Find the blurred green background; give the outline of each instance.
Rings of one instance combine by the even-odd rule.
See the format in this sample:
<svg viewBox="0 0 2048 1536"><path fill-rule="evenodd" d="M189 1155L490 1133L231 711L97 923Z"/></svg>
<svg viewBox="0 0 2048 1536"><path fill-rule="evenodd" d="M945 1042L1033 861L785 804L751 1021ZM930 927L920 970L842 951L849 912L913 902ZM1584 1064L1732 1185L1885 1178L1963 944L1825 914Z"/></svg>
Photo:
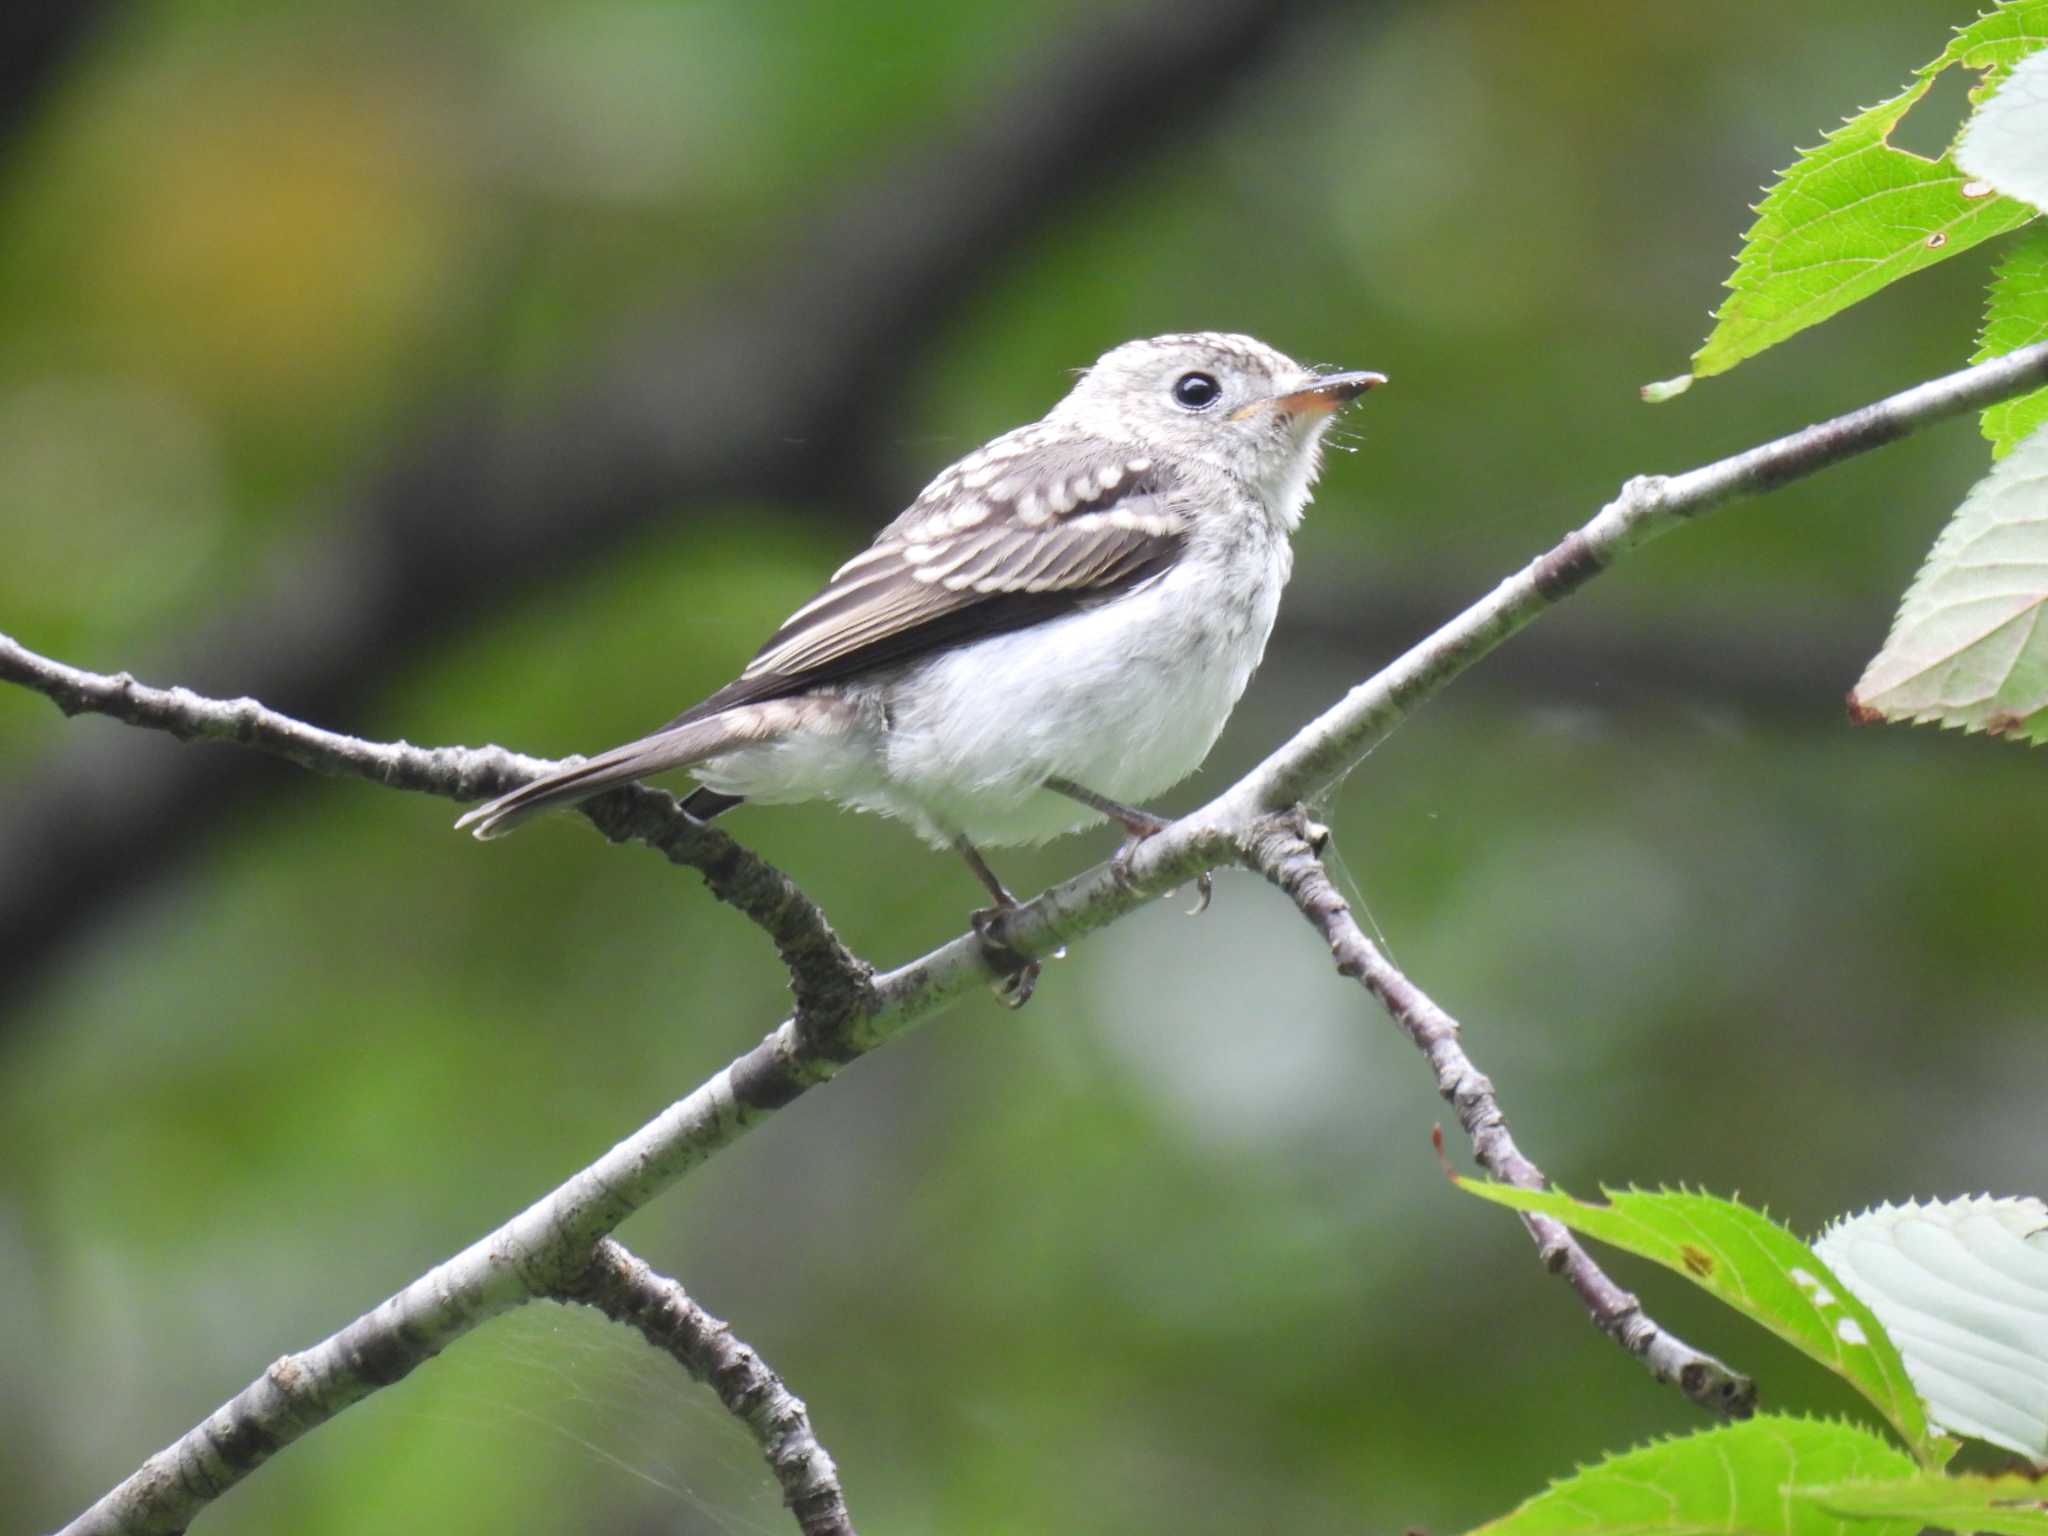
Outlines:
<svg viewBox="0 0 2048 1536"><path fill-rule="evenodd" d="M416 6L168 0L103 6L0 146L0 630L78 665L265 692L268 615L321 616L318 581L374 537L358 509L450 419L614 421L604 360L680 314L677 426L799 356L685 348L760 273L862 315L876 265L836 272L830 209L1056 92L1063 58L1092 57L1140 93L1014 229L963 250L956 277L828 374L864 447L793 431L786 478L703 493L599 456L590 483L652 488L615 532L436 615L395 603L341 691L269 698L361 735L587 752L643 731L726 679L787 610L947 460L1044 408L1107 345L1169 328L1245 329L1305 359L1388 372L1328 468L1269 660L1208 767L1168 808L1193 806L1356 679L1589 514L1631 473L1687 467L1960 364L1991 258L1970 254L1667 407L1642 407L1635 386L1683 370L1763 179L1847 112L1893 92L1973 5L1515 0L1288 6L1232 67L1158 81L1144 59L1225 6L600 0ZM1592 1331L1509 1218L1446 1187L1427 1138L1446 1113L1421 1063L1264 887L1229 874L1199 922L1164 903L1055 963L1024 1015L982 1000L929 1023L786 1111L626 1226L621 1236L752 1341L810 1403L862 1529L900 1533L1463 1529L1590 1457L1700 1420ZM314 1342L507 1216L760 1038L787 1000L768 945L689 876L561 817L488 849L449 832L452 806L131 731L0 690L0 887L72 895L0 936L0 1527L52 1529L284 1353ZM1848 725L1840 702L1927 545L1988 456L1962 421L1667 539L1575 598L1384 743L1326 808L1352 889L1404 966L1462 1019L1527 1151L1567 1187L1681 1181L1762 1201L1801 1230L1886 1196L2043 1192L2042 760L2008 744ZM772 1531L788 1528L765 1469L708 1397L607 1324L546 1307L505 1321L291 1449L203 1517L211 1532ZM978 895L963 869L886 823L810 808L738 811L728 828L797 876L866 956L895 965L957 932ZM1661 1276L1616 1263L1667 1324L1760 1377L1769 1406L1850 1412L1845 1391ZM182 844L147 818L89 872L69 855L169 775L199 773L206 822ZM428 591L492 541L435 538L403 489L387 494ZM1028 890L1108 853L1105 835L999 861ZM1915 111L1905 142L1938 147L1960 112L1958 88ZM877 215L907 243L944 209L910 196Z"/></svg>

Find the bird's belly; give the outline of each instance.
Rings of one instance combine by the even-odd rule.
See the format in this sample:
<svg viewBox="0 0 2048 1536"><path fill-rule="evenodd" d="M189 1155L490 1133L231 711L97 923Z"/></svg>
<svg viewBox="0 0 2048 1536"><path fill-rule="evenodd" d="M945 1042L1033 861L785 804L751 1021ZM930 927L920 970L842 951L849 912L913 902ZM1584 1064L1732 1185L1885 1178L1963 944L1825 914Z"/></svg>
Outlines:
<svg viewBox="0 0 2048 1536"><path fill-rule="evenodd" d="M1062 777L1113 800L1137 805L1165 791L1195 770L1215 742L1259 659L1271 622L1270 604L1222 614L1195 609L1170 579L1149 590L1025 630L980 641L905 673L888 696L886 775L933 838L957 834L992 845L1041 841L1098 822L1099 814L1042 787L1048 777Z"/></svg>

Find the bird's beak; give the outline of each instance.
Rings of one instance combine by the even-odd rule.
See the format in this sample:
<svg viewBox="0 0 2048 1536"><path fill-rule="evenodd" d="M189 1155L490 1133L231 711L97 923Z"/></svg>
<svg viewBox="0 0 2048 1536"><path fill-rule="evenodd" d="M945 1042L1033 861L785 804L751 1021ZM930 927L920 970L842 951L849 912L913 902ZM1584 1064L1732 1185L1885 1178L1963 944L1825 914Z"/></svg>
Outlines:
<svg viewBox="0 0 2048 1536"><path fill-rule="evenodd" d="M1333 413L1371 388L1388 382L1385 375L1368 371L1352 371L1321 376L1308 386L1265 400L1254 401L1235 412L1234 417L1241 418L1263 408L1275 408L1291 415L1315 416Z"/></svg>

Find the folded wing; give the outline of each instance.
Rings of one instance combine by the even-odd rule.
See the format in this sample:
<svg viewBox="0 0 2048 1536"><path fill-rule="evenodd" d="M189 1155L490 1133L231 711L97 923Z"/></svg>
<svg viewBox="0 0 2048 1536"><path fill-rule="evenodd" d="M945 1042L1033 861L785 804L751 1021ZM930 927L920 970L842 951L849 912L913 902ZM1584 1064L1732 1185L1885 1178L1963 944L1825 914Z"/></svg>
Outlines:
<svg viewBox="0 0 2048 1536"><path fill-rule="evenodd" d="M1163 574L1184 550L1187 528L1171 468L1122 445L1062 435L1038 425L1007 435L943 473L867 550L845 563L822 590L788 618L733 683L671 723L680 726L743 702L786 695L818 683L860 675L932 650L1028 626L1107 599Z"/></svg>

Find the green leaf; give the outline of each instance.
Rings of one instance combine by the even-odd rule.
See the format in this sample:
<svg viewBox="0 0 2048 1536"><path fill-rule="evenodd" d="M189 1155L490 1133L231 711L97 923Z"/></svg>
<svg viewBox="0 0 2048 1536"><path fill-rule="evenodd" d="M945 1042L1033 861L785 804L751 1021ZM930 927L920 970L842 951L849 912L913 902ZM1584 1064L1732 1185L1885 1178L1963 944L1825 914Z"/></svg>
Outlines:
<svg viewBox="0 0 2048 1536"><path fill-rule="evenodd" d="M1852 1481L1902 1479L1915 1472L1914 1463L1870 1432L1847 1425L1779 1416L1764 1416L1656 1444L1611 1457L1557 1482L1500 1519L1478 1528L1489 1536L1689 1536L1693 1533L1723 1533L1727 1536L1847 1536L1915 1536L1919 1525L1911 1518L1873 1522L1832 1511L1814 1499L1787 1493L1792 1485L1838 1486Z"/></svg>
<svg viewBox="0 0 2048 1536"><path fill-rule="evenodd" d="M1979 1531L2008 1536L2048 1536L2048 1485L2020 1475L1954 1477L1925 1472L1907 1480L1858 1480L1796 1488L1795 1494L1839 1513L1872 1520L1903 1521L1910 1526L1931 1526L1957 1532Z"/></svg>
<svg viewBox="0 0 2048 1536"><path fill-rule="evenodd" d="M1994 273L1978 351L1971 361L1981 362L2048 338L2048 225L2033 227L2010 248ZM1986 408L1980 417L1983 434L1992 442L1994 457L2002 457L2048 418L2048 386Z"/></svg>
<svg viewBox="0 0 2048 1536"><path fill-rule="evenodd" d="M1850 695L1850 709L1857 718L1931 723L2039 742L2048 738L2048 624L2042 620L2048 601L2048 425L2037 429L1974 486L1937 540L1902 603L1886 642Z"/></svg>
<svg viewBox="0 0 2048 1536"><path fill-rule="evenodd" d="M1980 102L2019 60L2048 42L2048 0L2008 0L1961 32L1904 92L1850 119L1784 172L1757 209L1758 218L1747 234L1715 328L1692 361L1695 377L1717 374L1909 275L2027 222L2036 212L2030 205L1989 191L1958 166L1949 152L1934 161L1891 146L1891 131L1945 69L1956 65L1984 75L1971 98Z"/></svg>
<svg viewBox="0 0 2048 1536"><path fill-rule="evenodd" d="M1876 1407L1923 1462L1945 1458L1897 1350L1872 1312L1850 1292L1805 1243L1766 1216L1734 1202L1690 1191L1605 1191L1607 1206L1578 1201L1560 1190L1535 1191L1461 1178L1458 1185L1471 1193L1518 1210L1549 1215L1580 1233L1659 1263L1683 1275L1848 1381Z"/></svg>

